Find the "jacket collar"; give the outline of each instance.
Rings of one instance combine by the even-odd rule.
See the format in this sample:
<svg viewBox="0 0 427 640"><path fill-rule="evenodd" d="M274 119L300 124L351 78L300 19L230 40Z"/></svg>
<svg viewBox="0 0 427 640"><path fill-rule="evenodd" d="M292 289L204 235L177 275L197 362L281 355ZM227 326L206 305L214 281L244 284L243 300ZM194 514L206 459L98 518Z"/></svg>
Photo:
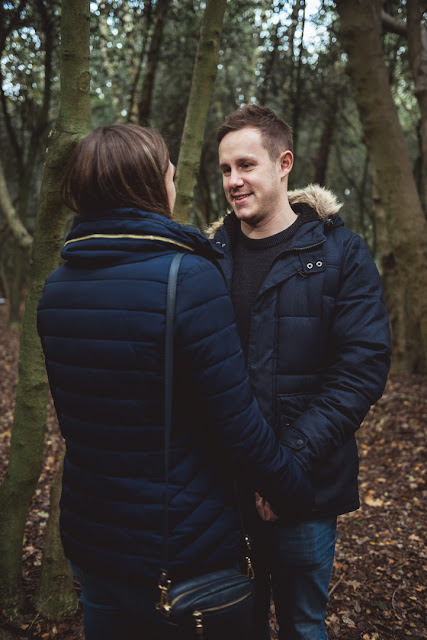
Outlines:
<svg viewBox="0 0 427 640"><path fill-rule="evenodd" d="M295 235L289 249L301 250L305 247L320 242L323 235L323 230L328 231L334 226L343 224L337 213L342 206L331 191L314 184L310 184L305 188L288 192L289 203L296 212L300 212L304 209L310 209L317 214L317 220L304 224ZM222 242L215 241L225 251L228 243L224 240L228 239L232 248L240 226L240 222L232 211L208 228L207 233L210 238L214 238L221 228L222 232L218 236ZM319 227L319 221L324 223ZM225 236L223 231L227 232Z"/></svg>
<svg viewBox="0 0 427 640"><path fill-rule="evenodd" d="M132 208L122 208L95 212L91 216L85 215L76 216L71 229L66 239L61 255L66 261L108 261L133 259L136 253L147 252L146 253L175 250L198 254L212 260L220 256L221 252L197 229L179 224L161 215Z"/></svg>

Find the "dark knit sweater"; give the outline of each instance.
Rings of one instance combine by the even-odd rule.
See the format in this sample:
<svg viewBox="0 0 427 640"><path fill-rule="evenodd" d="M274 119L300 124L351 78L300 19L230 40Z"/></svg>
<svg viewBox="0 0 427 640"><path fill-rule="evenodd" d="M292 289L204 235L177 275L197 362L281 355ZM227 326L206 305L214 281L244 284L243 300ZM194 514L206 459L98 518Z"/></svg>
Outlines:
<svg viewBox="0 0 427 640"><path fill-rule="evenodd" d="M236 236L233 251L233 273L231 295L236 317L236 321L240 336L244 353L247 358L251 313L258 292L275 259L286 250L292 238L302 224L317 218L317 213L305 206L300 212L297 204L293 209L298 216L294 223L284 230L269 237L258 239L252 239L248 237L240 230Z"/></svg>

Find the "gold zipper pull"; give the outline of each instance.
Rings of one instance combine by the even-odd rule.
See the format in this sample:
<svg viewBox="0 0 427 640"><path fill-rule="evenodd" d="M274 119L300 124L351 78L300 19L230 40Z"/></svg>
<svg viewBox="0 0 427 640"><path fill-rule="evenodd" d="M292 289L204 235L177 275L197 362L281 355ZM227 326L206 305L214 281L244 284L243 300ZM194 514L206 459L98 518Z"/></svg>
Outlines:
<svg viewBox="0 0 427 640"><path fill-rule="evenodd" d="M160 601L156 605L156 609L160 611L169 617L172 608L170 605L168 598L168 593L171 586L171 581L167 579L167 575L166 572L162 572L158 584L160 591Z"/></svg>
<svg viewBox="0 0 427 640"><path fill-rule="evenodd" d="M202 612L198 611L194 611L192 615L195 621L196 627L196 636L199 640L203 640L203 616Z"/></svg>

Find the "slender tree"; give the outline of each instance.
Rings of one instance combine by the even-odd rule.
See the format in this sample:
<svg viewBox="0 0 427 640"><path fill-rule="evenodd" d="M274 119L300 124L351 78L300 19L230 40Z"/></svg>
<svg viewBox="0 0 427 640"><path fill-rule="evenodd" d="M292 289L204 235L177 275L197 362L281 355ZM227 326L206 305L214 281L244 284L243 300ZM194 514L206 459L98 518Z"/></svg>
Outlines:
<svg viewBox="0 0 427 640"><path fill-rule="evenodd" d="M408 294L408 299L421 332L422 346L425 362L427 362L427 273L425 267L427 256L427 225L414 179L409 155L391 93L387 70L382 51L382 33L381 16L382 0L361 0L356 4L350 0L335 0L340 15L343 43L349 57L349 70L355 90L355 95L364 131L364 138L370 152L372 163L376 170L378 191L385 210L390 242L400 279Z"/></svg>
<svg viewBox="0 0 427 640"><path fill-rule="evenodd" d="M139 120L140 124L145 126L149 123L152 98L156 73L159 57L159 53L162 40L166 15L170 4L171 0L158 0L154 22L154 27L147 59L147 65L141 95L139 106Z"/></svg>
<svg viewBox="0 0 427 640"><path fill-rule="evenodd" d="M48 387L43 355L36 328L36 310L46 276L57 266L59 250L63 241L66 212L61 203L58 185L64 168L73 147L78 139L87 132L90 124L89 89L89 0L63 0L61 23L61 69L60 110L58 121L50 137L39 200L35 234L33 243L31 273L27 294L21 334L19 364L19 375L12 432L9 463L0 491L0 607L13 616L18 614L23 601L21 578L22 546L27 513L42 468Z"/></svg>
<svg viewBox="0 0 427 640"><path fill-rule="evenodd" d="M7 186L2 163L0 161L0 208L19 246L23 249L28 250L32 245L33 239L21 221L11 200Z"/></svg>
<svg viewBox="0 0 427 640"><path fill-rule="evenodd" d="M199 170L203 139L210 99L217 72L222 29L226 4L226 0L207 0L196 57L190 94L177 168L177 197L175 207L175 217L183 223L187 220L193 200L195 187Z"/></svg>
<svg viewBox="0 0 427 640"><path fill-rule="evenodd" d="M22 28L31 21L35 22L38 37L42 43L42 55L43 65L34 72L32 85L40 87L41 91L40 100L35 99L36 92L28 94L28 80L25 76L15 82L21 85L22 96L26 100L20 103L19 111L24 120L27 130L24 134L15 113L18 101L6 96L3 83L1 89L3 113L10 143L16 154L19 179L16 213L22 224L26 227L31 209L31 199L35 176L49 130L53 58L55 41L54 24L57 14L46 4L45 0L34 0L26 6L18 5L16 12L11 11L11 16L5 27L0 28L0 44L2 53L8 39L13 38L13 29L18 27ZM28 252L23 249L18 241L13 257L14 264L10 289L9 326L20 326L20 306L23 289L28 271ZM14 103L11 109L10 101ZM34 64L29 68L35 68Z"/></svg>
<svg viewBox="0 0 427 640"><path fill-rule="evenodd" d="M407 21L394 17L384 11L381 13L383 26L386 31L393 33L407 40L409 58L411 70L414 82L414 94L417 99L421 116L420 130L422 169L422 194L425 209L427 205L427 29L422 20L424 11L419 0L407 0Z"/></svg>

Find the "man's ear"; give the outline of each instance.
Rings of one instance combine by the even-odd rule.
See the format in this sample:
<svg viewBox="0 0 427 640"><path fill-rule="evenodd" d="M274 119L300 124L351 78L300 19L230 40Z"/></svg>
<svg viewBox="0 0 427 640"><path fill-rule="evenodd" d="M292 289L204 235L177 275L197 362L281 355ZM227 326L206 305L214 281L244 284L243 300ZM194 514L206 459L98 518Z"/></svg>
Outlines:
<svg viewBox="0 0 427 640"><path fill-rule="evenodd" d="M282 178L288 176L293 166L293 156L292 151L288 150L281 153L279 157L280 165L280 174Z"/></svg>

